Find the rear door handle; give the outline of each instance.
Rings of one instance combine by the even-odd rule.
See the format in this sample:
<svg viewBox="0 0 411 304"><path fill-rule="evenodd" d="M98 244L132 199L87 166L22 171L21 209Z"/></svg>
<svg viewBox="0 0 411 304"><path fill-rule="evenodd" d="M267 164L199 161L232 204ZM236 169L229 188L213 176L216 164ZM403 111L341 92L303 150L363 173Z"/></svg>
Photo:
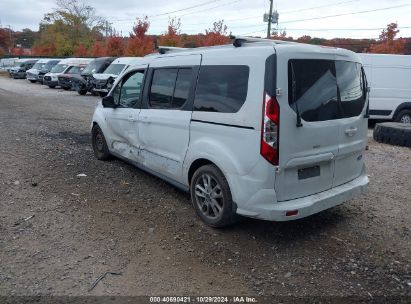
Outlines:
<svg viewBox="0 0 411 304"><path fill-rule="evenodd" d="M351 129L346 129L345 132L345 134L351 137L355 135L357 133L358 129L356 128L349 128Z"/></svg>

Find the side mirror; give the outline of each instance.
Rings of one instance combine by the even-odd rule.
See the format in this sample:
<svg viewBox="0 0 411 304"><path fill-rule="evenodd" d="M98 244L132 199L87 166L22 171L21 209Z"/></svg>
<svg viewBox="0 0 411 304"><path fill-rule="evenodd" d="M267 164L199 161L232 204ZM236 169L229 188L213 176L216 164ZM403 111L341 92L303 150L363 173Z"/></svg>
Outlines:
<svg viewBox="0 0 411 304"><path fill-rule="evenodd" d="M110 108L115 108L118 106L115 104L114 97L109 95L110 96L106 96L102 98L102 103L103 107Z"/></svg>

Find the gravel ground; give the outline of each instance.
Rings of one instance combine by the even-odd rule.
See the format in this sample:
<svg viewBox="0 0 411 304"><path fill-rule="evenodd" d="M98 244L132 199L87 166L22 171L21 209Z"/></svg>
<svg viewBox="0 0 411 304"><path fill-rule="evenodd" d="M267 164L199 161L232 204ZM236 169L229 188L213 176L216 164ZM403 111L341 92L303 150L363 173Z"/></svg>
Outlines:
<svg viewBox="0 0 411 304"><path fill-rule="evenodd" d="M95 160L91 149L89 130L90 120L97 98L50 88L0 76L0 295L37 295L42 294L65 295L261 295L328 296L359 296L376 300L380 295L390 296L411 295L410 254L411 149L375 143L370 136L366 160L371 182L368 195L302 220L282 223L268 222L247 219L227 229L217 230L205 226L196 216L190 204L189 196L158 179L118 160L103 162ZM107 271L118 272L122 275L109 275L90 292L89 288L98 276Z"/></svg>

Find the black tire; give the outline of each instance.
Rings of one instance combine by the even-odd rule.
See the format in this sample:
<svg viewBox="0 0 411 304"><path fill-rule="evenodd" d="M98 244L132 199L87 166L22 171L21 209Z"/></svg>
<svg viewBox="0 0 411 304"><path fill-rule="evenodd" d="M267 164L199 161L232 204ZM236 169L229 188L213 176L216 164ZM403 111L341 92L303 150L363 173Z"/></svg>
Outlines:
<svg viewBox="0 0 411 304"><path fill-rule="evenodd" d="M80 95L86 95L87 94L87 90L79 90L78 93Z"/></svg>
<svg viewBox="0 0 411 304"><path fill-rule="evenodd" d="M103 161L111 159L112 157L110 153L103 133L101 129L98 125L94 125L92 129L92 144L93 150L95 155L98 160L103 160Z"/></svg>
<svg viewBox="0 0 411 304"><path fill-rule="evenodd" d="M32 83L36 83L36 80L28 80Z"/></svg>
<svg viewBox="0 0 411 304"><path fill-rule="evenodd" d="M378 142L394 145L409 147L411 147L411 124L406 124L395 122L387 122L383 123L377 123L374 129L373 136L374 140Z"/></svg>
<svg viewBox="0 0 411 304"><path fill-rule="evenodd" d="M232 200L231 192L227 181L222 172L214 165L209 164L201 167L195 171L191 180L190 186L191 200L194 208L197 214L203 222L212 227L219 228L225 227L234 223L239 218L235 212L235 205ZM196 187L201 185L204 176L210 176L216 183L210 182L211 187L216 187L217 183L218 183L220 191L218 191L222 198L218 201L218 206L221 211L217 214L213 211L218 209L215 209L211 205L212 196L208 193L208 203L206 198L198 197L196 191ZM210 211L215 216L210 215Z"/></svg>
<svg viewBox="0 0 411 304"><path fill-rule="evenodd" d="M104 92L98 92L98 94L100 97L104 97L107 96L108 93Z"/></svg>
<svg viewBox="0 0 411 304"><path fill-rule="evenodd" d="M71 89L70 87L63 87L63 90L67 91Z"/></svg>
<svg viewBox="0 0 411 304"><path fill-rule="evenodd" d="M405 109L403 110L402 110L397 114L395 118L395 122L407 123L411 123L411 110L409 109Z"/></svg>
<svg viewBox="0 0 411 304"><path fill-rule="evenodd" d="M49 88L54 89L56 87L53 85L49 85L48 84Z"/></svg>

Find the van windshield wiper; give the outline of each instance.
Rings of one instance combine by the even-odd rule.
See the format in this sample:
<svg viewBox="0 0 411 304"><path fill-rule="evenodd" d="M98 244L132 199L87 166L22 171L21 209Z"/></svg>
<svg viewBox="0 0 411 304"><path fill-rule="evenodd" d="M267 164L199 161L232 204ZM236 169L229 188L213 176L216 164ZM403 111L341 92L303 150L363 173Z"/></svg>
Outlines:
<svg viewBox="0 0 411 304"><path fill-rule="evenodd" d="M303 125L301 121L301 116L299 110L297 101L296 96L296 80L293 63L291 63L292 82L292 103L294 103L295 104L297 120L296 123L296 127L302 127Z"/></svg>

